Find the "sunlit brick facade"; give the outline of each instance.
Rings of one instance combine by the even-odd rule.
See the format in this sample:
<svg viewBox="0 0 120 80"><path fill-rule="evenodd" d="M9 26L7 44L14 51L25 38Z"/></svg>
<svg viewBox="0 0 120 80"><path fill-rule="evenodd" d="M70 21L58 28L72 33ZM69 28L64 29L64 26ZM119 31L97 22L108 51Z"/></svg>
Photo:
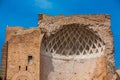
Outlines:
<svg viewBox="0 0 120 80"><path fill-rule="evenodd" d="M2 65L3 73L2 77L6 80L115 80L119 77L118 76L115 71L114 66L114 53L113 38L112 33L110 27L110 16L108 15L82 15L62 16L63 15L51 17L53 16L51 16L40 14L38 17L38 26L37 28L33 28L25 29L21 27L7 27L6 30L6 42L3 48L2 61Z"/></svg>

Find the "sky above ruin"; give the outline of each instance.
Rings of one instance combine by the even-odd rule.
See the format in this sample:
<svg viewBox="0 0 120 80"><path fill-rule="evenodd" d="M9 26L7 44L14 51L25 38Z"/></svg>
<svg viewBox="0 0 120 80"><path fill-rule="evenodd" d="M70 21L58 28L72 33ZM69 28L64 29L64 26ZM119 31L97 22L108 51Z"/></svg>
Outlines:
<svg viewBox="0 0 120 80"><path fill-rule="evenodd" d="M111 18L111 28L113 33L114 39L115 51L115 55L116 67L120 67L120 0L0 0L0 54L2 54L1 52L3 44L4 44L5 38L5 30L7 25L10 26L23 26L24 28L37 27L38 20L37 17L39 13L48 14L54 16L58 15L59 14L69 15L78 14L110 14Z"/></svg>

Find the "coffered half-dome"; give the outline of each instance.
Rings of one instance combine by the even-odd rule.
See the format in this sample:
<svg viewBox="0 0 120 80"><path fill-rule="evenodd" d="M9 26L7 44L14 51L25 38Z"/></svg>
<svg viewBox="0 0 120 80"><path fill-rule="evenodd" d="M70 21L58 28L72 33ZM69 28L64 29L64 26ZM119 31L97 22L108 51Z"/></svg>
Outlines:
<svg viewBox="0 0 120 80"><path fill-rule="evenodd" d="M104 47L104 43L98 35L92 30L88 28L84 27L83 27L79 25L75 26L74 25L70 26L65 26L63 27L54 34L51 34L51 35L47 37L43 37L42 47L43 51L42 53L43 55L46 54L50 55L52 52L52 55L56 56L57 55L62 56L66 56L68 57L78 55L75 57L86 58L87 58L99 56L103 55Z"/></svg>

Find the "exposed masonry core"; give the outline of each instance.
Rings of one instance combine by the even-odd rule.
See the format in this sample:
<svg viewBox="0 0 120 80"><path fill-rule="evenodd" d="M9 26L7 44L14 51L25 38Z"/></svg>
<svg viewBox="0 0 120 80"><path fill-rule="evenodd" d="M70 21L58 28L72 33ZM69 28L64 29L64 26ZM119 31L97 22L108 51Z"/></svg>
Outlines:
<svg viewBox="0 0 120 80"><path fill-rule="evenodd" d="M50 55L51 52L52 54L53 55L57 57L58 56L62 56L68 58L73 57L73 56L77 58L84 58L82 59L88 58L92 58L102 56L104 52L104 43L98 35L92 30L85 27L77 26L67 26L65 27L64 27L55 33L56 34L51 34L50 36L46 37L43 38L42 48L42 52L41 54L43 55L48 54L46 55Z"/></svg>

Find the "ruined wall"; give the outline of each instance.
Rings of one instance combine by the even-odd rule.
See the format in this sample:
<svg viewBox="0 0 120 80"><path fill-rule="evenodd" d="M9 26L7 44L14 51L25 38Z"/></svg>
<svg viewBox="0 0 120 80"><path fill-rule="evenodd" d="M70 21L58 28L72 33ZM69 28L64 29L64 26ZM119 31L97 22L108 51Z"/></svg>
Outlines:
<svg viewBox="0 0 120 80"><path fill-rule="evenodd" d="M8 50L8 46L7 42L6 42L3 47L2 50L2 76L4 80L6 77L7 65L7 56Z"/></svg>
<svg viewBox="0 0 120 80"><path fill-rule="evenodd" d="M39 28L35 29L24 29L19 27L9 28L8 26L7 30L6 41L8 41L8 50L7 69L7 80L14 80L24 78L22 79L35 80L40 80L38 79L45 80L62 80L85 80L83 79L92 80L116 80L116 76L113 75L115 74L114 67L114 59L113 54L114 54L112 33L110 27L110 16L108 15L81 15L63 16L59 16L51 17L53 16L43 15L41 14L38 19L39 21ZM53 34L55 34L62 28L67 26L71 26L72 25L80 25L81 27L85 27L93 31L94 33L98 35L105 44L105 46L104 55L95 58L87 59L70 59L62 58L61 60L61 55L58 59L54 55L48 54L50 55L44 55L45 53L39 50L42 48L41 43L43 43L45 36L49 37ZM40 73L40 68L41 70L41 76Z"/></svg>
<svg viewBox="0 0 120 80"><path fill-rule="evenodd" d="M105 63L106 61L107 76L105 80L111 80L114 76L114 60L113 53L114 55L113 43L113 39L111 30L110 25L110 16L108 15L81 15L65 16L56 16L54 17L46 15L40 15L39 22L39 27L45 35L50 36L51 34L55 34L60 29L65 26L67 25L74 24L78 24L84 27L88 27L88 28L93 30L95 34L96 32L104 42L105 44L105 48L104 55L106 58ZM96 65L90 65L88 66L93 66L93 67ZM46 65L48 65L47 63ZM101 65L103 65L102 63ZM100 69L99 67L98 69ZM97 62L97 59L96 60Z"/></svg>
<svg viewBox="0 0 120 80"><path fill-rule="evenodd" d="M24 78L22 79L33 80L39 80L40 76L40 33L39 29L26 29L28 30L24 30L16 32L8 42L8 57L7 72L7 80L18 80Z"/></svg>
<svg viewBox="0 0 120 80"><path fill-rule="evenodd" d="M6 40L4 45L2 49L2 75L3 79L6 79L6 75L7 67L7 60L8 54L7 56L8 52L8 42L12 36L14 34L15 34L16 31L24 29L21 27L7 27L6 30Z"/></svg>
<svg viewBox="0 0 120 80"><path fill-rule="evenodd" d="M24 29L21 27L7 27L6 30L6 41L9 41L13 34L15 34L17 31L22 30Z"/></svg>
<svg viewBox="0 0 120 80"><path fill-rule="evenodd" d="M50 35L50 36L45 35L43 38L43 40L41 46L41 80L77 80L95 80L93 79L102 80L106 80L107 73L106 68L106 61L104 53L104 42L91 30L80 25L74 24L70 25L68 25L63 27L55 33ZM99 64L101 65L98 65Z"/></svg>

